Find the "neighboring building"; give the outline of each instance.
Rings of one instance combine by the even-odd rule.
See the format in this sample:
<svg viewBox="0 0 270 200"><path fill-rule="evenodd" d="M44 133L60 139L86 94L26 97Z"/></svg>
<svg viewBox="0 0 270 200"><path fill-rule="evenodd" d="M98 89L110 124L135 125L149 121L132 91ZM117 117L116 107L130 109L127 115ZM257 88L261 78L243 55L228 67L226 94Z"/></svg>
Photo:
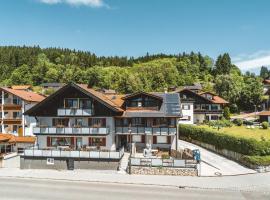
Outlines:
<svg viewBox="0 0 270 200"><path fill-rule="evenodd" d="M195 83L192 85L188 86L184 86L183 89L187 89L193 92L198 93L202 90L202 85L199 83Z"/></svg>
<svg viewBox="0 0 270 200"><path fill-rule="evenodd" d="M15 152L22 152L25 148L29 147L34 146L36 138L34 137L23 137L15 136L11 134L0 134L0 154L5 154Z"/></svg>
<svg viewBox="0 0 270 200"><path fill-rule="evenodd" d="M184 118L180 119L180 123L189 123L187 124L196 123L203 123L205 120L210 121L214 120L218 120L222 117L223 113L223 108L230 102L228 102L222 98L210 92L204 92L200 93L198 92L194 92L188 89L184 89L180 91L177 92L180 94L180 98L182 103L182 107L183 117Z"/></svg>
<svg viewBox="0 0 270 200"><path fill-rule="evenodd" d="M259 118L260 123L261 122L265 122L265 121L270 123L270 111L263 111L258 114Z"/></svg>
<svg viewBox="0 0 270 200"><path fill-rule="evenodd" d="M0 133L11 133L16 135L23 136L32 135L31 129L32 130L31 126L35 125L35 119L30 117L26 117L21 114L23 113L37 103L43 100L45 98L40 95L30 91L26 91L27 86L22 89L14 89L6 87L0 87L0 94L1 96L0 101L1 107L0 118L1 122ZM18 88L19 86L14 87Z"/></svg>
<svg viewBox="0 0 270 200"><path fill-rule="evenodd" d="M11 85L11 89L18 90L31 91L32 86L30 85L13 85L12 87Z"/></svg>
<svg viewBox="0 0 270 200"><path fill-rule="evenodd" d="M62 83L42 83L40 86L45 89L52 89L57 90L64 86L64 84Z"/></svg>

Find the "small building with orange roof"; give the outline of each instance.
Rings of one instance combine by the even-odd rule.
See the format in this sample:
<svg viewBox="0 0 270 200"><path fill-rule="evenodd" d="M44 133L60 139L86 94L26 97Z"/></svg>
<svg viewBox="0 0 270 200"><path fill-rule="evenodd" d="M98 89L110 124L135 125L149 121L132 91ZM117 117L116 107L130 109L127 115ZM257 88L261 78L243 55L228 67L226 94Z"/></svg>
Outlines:
<svg viewBox="0 0 270 200"><path fill-rule="evenodd" d="M16 85L9 87L0 87L0 103L1 107L0 116L0 121L1 125L0 128L0 132L4 133L8 133L21 136L33 135L31 129L32 131L31 127L36 123L35 118L27 117L24 116L23 113L36 104L44 99L45 97L30 90L31 86L29 85Z"/></svg>

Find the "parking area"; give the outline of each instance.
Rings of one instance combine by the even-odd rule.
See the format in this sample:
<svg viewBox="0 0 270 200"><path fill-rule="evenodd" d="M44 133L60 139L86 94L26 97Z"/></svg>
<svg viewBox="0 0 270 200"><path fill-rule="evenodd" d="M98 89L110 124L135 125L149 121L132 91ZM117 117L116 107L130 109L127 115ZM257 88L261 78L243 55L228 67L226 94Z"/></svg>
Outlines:
<svg viewBox="0 0 270 200"><path fill-rule="evenodd" d="M192 150L197 149L199 149L201 154L201 161L202 159L201 166L201 176L206 176L235 175L257 173L255 170L250 169L224 157L207 150L194 144L181 140L179 140L178 143L179 147L185 149L183 148L188 148Z"/></svg>

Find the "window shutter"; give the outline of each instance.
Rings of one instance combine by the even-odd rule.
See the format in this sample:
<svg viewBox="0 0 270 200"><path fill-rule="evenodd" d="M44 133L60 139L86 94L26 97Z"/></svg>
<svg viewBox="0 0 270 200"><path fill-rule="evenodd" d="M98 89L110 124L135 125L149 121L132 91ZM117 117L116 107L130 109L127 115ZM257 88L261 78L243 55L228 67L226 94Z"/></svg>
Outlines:
<svg viewBox="0 0 270 200"><path fill-rule="evenodd" d="M71 145L74 146L75 142L75 137L71 137Z"/></svg>
<svg viewBox="0 0 270 200"><path fill-rule="evenodd" d="M102 118L102 124L101 125L102 127L106 127L106 118Z"/></svg>
<svg viewBox="0 0 270 200"><path fill-rule="evenodd" d="M89 137L89 146L92 146L92 139L93 138Z"/></svg>
<svg viewBox="0 0 270 200"><path fill-rule="evenodd" d="M106 137L102 138L102 146L106 146L106 138L104 138Z"/></svg>
<svg viewBox="0 0 270 200"><path fill-rule="evenodd" d="M145 143L145 135L142 135L141 138L141 142L144 143Z"/></svg>
<svg viewBox="0 0 270 200"><path fill-rule="evenodd" d="M51 138L49 137L47 137L47 147L50 147L51 145Z"/></svg>
<svg viewBox="0 0 270 200"><path fill-rule="evenodd" d="M171 144L171 136L167 136L167 144Z"/></svg>
<svg viewBox="0 0 270 200"><path fill-rule="evenodd" d="M153 144L157 144L157 136L153 136Z"/></svg>

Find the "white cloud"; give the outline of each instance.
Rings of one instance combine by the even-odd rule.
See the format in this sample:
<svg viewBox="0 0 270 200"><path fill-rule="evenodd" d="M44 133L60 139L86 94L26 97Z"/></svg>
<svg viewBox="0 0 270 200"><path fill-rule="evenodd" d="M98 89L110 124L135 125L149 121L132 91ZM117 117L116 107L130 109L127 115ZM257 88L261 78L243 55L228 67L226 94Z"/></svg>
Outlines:
<svg viewBox="0 0 270 200"><path fill-rule="evenodd" d="M107 7L107 5L102 1L104 0L37 0L41 2L41 3L50 4L56 4L63 3L75 6L84 6L97 7L101 7L105 6Z"/></svg>
<svg viewBox="0 0 270 200"><path fill-rule="evenodd" d="M232 58L234 64L240 68L241 70L245 71L258 68L258 67L265 66L270 66L270 51L259 51L249 55L243 54L239 55L234 58Z"/></svg>

